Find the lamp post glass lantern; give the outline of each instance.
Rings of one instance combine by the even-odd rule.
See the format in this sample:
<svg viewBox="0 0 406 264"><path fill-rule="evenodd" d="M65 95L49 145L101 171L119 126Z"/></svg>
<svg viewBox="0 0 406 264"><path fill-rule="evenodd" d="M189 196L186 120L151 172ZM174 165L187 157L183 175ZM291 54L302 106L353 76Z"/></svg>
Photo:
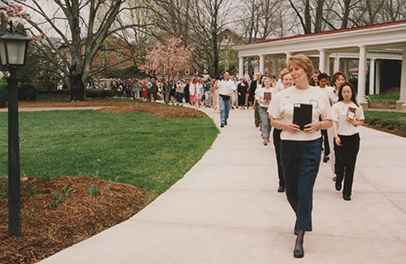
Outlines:
<svg viewBox="0 0 406 264"><path fill-rule="evenodd" d="M9 67L21 66L25 66L26 55L27 51L28 43L31 39L27 37L14 33L7 33L0 37L0 53L1 65Z"/></svg>
<svg viewBox="0 0 406 264"><path fill-rule="evenodd" d="M18 79L16 75L17 67L25 65L26 56L29 39L30 38L10 32L0 37L0 61L2 66L7 66L10 72L10 76L7 80L8 84L8 173L9 195L8 203L9 211L9 232L16 236L21 236L21 210L20 187L20 168L19 145L18 103ZM10 24L10 30L12 31L12 24Z"/></svg>

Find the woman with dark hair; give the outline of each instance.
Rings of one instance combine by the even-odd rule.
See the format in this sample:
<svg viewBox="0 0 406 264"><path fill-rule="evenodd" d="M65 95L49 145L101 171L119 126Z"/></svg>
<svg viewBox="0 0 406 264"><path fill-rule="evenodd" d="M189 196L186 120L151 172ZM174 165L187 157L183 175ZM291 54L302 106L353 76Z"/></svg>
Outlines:
<svg viewBox="0 0 406 264"><path fill-rule="evenodd" d="M335 104L338 101L339 97L338 98L339 90L340 86L345 82L346 82L346 75L342 71L338 71L334 73L333 78L334 92L331 96L331 102L330 100L331 105ZM330 165L334 175L332 180L336 182L335 167L335 153L333 150L331 153L331 161ZM330 148L330 149L334 149L334 141L332 128L328 129L328 137Z"/></svg>
<svg viewBox="0 0 406 264"><path fill-rule="evenodd" d="M244 82L242 78L239 79L240 82L237 87L238 97L238 105L242 110L246 108L244 108L246 96L247 92L247 88L248 88Z"/></svg>
<svg viewBox="0 0 406 264"><path fill-rule="evenodd" d="M311 79L309 79L309 84L312 86L317 86L319 85L319 81L318 77L321 73L322 72L318 69L314 69L314 71Z"/></svg>
<svg viewBox="0 0 406 264"><path fill-rule="evenodd" d="M338 95L339 97L338 102L332 106L333 114L333 129L335 146L334 147L336 161L335 166L336 180L335 187L337 191L341 191L343 179L344 180L343 199L347 201L351 200L352 188L356 159L359 150L360 142L359 131L357 126L363 125L365 119L362 107L357 102L355 88L350 82L345 82L340 86Z"/></svg>
<svg viewBox="0 0 406 264"><path fill-rule="evenodd" d="M313 75L313 67L309 58L301 53L290 57L287 63L287 67L290 72L295 85L275 94L270 104L269 111L272 126L278 129L282 130L281 135L280 150L281 162L285 183L287 199L296 215L296 222L294 230L297 236L293 253L295 258L302 258L304 254L303 244L305 231L312 231L312 218L311 214L313 205L313 189L320 164L321 154L321 129L326 129L332 126L332 113L330 105L326 96L320 89L309 85L309 80ZM302 117L297 118L298 114L310 118L304 122ZM298 125L297 121L305 123L302 125Z"/></svg>
<svg viewBox="0 0 406 264"><path fill-rule="evenodd" d="M333 99L333 104L337 102L338 100L338 94L340 86L345 82L346 82L346 77L345 73L341 72L342 71L338 71L334 73L333 78L333 83L335 90L335 97Z"/></svg>

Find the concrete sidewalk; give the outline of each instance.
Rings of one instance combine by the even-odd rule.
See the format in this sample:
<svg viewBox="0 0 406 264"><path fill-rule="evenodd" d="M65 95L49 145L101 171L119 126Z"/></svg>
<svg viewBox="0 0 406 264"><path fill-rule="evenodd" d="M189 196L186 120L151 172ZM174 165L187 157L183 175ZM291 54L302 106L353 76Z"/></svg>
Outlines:
<svg viewBox="0 0 406 264"><path fill-rule="evenodd" d="M361 127L361 148L358 159L351 203L344 201L340 192L335 191L330 165L322 163L315 187L313 217L313 232L308 232L305 237L305 257L299 261L293 258L295 236L293 232L295 217L286 199L285 193L277 193L278 185L276 163L273 145L263 146L260 134L253 121L253 110L232 110L228 124L221 132L212 147L188 173L165 193L129 220L56 254L40 263L87 263L172 263L176 264L207 263L290 263L297 261L304 263L404 263L406 247L406 184L405 161L406 139L389 134ZM219 126L219 114L213 113L213 109L204 109L213 119Z"/></svg>

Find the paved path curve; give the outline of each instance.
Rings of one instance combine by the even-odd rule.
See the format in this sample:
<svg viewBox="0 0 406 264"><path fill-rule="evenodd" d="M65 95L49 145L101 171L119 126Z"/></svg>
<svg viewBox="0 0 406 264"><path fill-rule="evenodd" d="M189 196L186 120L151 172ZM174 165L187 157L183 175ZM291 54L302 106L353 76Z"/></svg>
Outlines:
<svg viewBox="0 0 406 264"><path fill-rule="evenodd" d="M277 193L277 182L275 156L272 144L263 147L258 129L253 126L253 110L232 110L228 126L223 128L211 148L187 174L166 192L129 220L54 255L40 263L70 263L141 263L145 264L168 263L180 264L200 263L204 264L219 263L241 264L254 263L292 263L296 261L303 263L404 263L406 248L406 185L405 161L406 139L393 135L361 127L361 148L358 160L351 203L343 201L340 193L335 191L329 164L322 163L315 187L313 218L314 231L305 235L305 259L299 260L293 259L294 236L293 232L294 216L286 200L285 194ZM213 119L219 126L219 116L210 109L204 109Z"/></svg>

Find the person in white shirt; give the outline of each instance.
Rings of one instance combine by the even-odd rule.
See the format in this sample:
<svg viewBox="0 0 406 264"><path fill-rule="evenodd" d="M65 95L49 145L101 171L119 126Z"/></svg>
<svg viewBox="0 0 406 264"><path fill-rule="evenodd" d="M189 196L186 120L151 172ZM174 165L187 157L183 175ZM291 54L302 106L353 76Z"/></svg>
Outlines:
<svg viewBox="0 0 406 264"><path fill-rule="evenodd" d="M339 71L338 71L333 74L333 80L334 90L335 88L334 94L332 97L332 105L336 103L338 100L338 94L340 86L345 82L346 82L346 76L343 72ZM330 158L333 162L330 162L331 168L333 172L334 175L332 179L334 181L336 181L335 169L335 152L333 150L330 154ZM332 151L334 148L334 140L332 128L328 129L329 133L328 133L330 148Z"/></svg>
<svg viewBox="0 0 406 264"><path fill-rule="evenodd" d="M283 173L284 175L287 198L296 215L295 233L297 236L293 253L295 258L302 258L304 254L303 246L305 231L312 231L312 219L311 215L313 204L313 190L320 163L321 151L321 129L326 129L332 126L332 113L330 105L324 93L319 89L309 85L309 80L313 74L313 67L309 58L301 53L290 57L287 63L287 67L291 74L295 85L280 92L275 94L270 104L269 111L272 126L282 130L280 147ZM298 125L293 122L294 116L294 108L300 107L311 106L311 122L305 125L303 129Z"/></svg>
<svg viewBox="0 0 406 264"><path fill-rule="evenodd" d="M277 162L278 174L279 182L279 186L277 191L281 193L285 191L285 183L281 164L280 151L280 140L281 142L280 135L282 130L275 128L273 130L273 143L274 145ZM274 89L274 93L281 91L290 87L293 86L294 83L289 71L286 68L281 71L279 80L282 86L282 89L278 90L277 90L276 86ZM269 109L268 107L268 111L269 113Z"/></svg>
<svg viewBox="0 0 406 264"><path fill-rule="evenodd" d="M261 134L263 139L263 143L265 146L271 141L269 140L271 128L270 119L267 111L272 97L274 90L271 85L271 79L268 77L264 77L262 81L263 85L257 88L255 94L255 98L259 104L259 113L261 121Z"/></svg>
<svg viewBox="0 0 406 264"><path fill-rule="evenodd" d="M335 187L337 191L340 191L342 187L342 182L344 179L343 199L347 201L351 201L352 188L356 159L359 151L360 141L359 131L357 126L363 125L365 119L362 107L357 102L355 88L351 83L345 82L339 87L338 102L332 106L333 114L333 128L335 143L334 149L336 161L335 164L335 172L337 176Z"/></svg>
<svg viewBox="0 0 406 264"><path fill-rule="evenodd" d="M230 106L230 97L235 91L235 87L234 83L230 79L230 74L227 70L224 74L224 79L222 80L217 80L214 87L215 90L218 90L219 96L220 119L220 127L225 127L223 126L227 125L227 121L229 116Z"/></svg>
<svg viewBox="0 0 406 264"><path fill-rule="evenodd" d="M318 86L326 95L331 106L334 102L335 95L334 93L335 89L332 87L327 85L329 77L326 73L320 73L318 76L318 80L319 86ZM323 162L328 162L330 158L329 156L330 154L330 147L328 134L328 130L322 130L322 138L324 146L324 149ZM331 130L330 133L332 132Z"/></svg>

